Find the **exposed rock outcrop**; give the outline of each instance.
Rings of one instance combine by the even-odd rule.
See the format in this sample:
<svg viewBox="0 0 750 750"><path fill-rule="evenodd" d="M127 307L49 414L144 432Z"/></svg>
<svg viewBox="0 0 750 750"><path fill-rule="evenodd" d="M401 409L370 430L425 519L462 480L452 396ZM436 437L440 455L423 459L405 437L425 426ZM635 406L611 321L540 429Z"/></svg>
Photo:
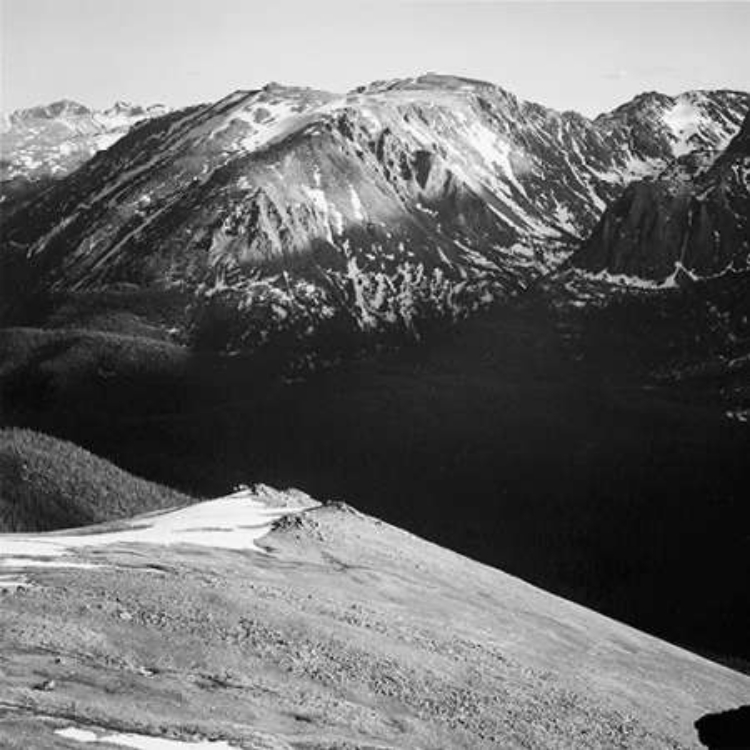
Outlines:
<svg viewBox="0 0 750 750"><path fill-rule="evenodd" d="M597 227L574 258L575 264L589 271L629 275L662 282L684 275L705 277L747 268L750 260L750 119L746 119L741 130L724 151L717 155L704 152L683 157L654 180L640 181L628 187L620 198L606 211Z"/></svg>

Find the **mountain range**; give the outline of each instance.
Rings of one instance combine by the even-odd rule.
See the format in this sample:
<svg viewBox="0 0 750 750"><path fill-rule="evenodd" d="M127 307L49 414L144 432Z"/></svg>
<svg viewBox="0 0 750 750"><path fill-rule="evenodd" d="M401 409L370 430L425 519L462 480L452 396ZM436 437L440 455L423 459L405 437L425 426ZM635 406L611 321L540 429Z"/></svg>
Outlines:
<svg viewBox="0 0 750 750"><path fill-rule="evenodd" d="M0 137L2 141L2 159L0 163L0 202L6 211L15 202L36 192L53 180L61 178L80 166L98 151L108 148L120 138L136 123L144 119L164 114L167 110L163 105L141 106L119 101L106 110L93 110L74 101L63 99L49 104L14 111L0 118Z"/></svg>
<svg viewBox="0 0 750 750"><path fill-rule="evenodd" d="M522 291L561 261L595 229L603 211L631 183L657 177L677 159L690 160L699 150L705 167L734 137L748 108L748 94L729 91L688 92L675 98L649 93L593 120L525 102L496 86L466 79L428 74L419 78L372 83L343 96L272 84L259 91L238 91L212 104L180 110L143 122L110 148L9 216L3 225L5 276L23 296L4 288L5 308L48 290L95 290L118 283L181 289L193 298L183 338L229 351L250 351L278 336L302 346L310 337L360 339L384 333L415 337L434 320L454 320ZM595 259L590 250L577 255L583 268L638 272L637 263L612 262L605 250ZM668 276L678 259L672 254L658 261ZM690 254L684 258L686 270L703 271ZM622 199L631 202L633 191L657 189L633 187ZM742 179L723 190L743 191ZM705 177L714 180L727 158ZM66 106L61 119L71 119Z"/></svg>
<svg viewBox="0 0 750 750"><path fill-rule="evenodd" d="M582 605L747 673L750 600L746 586L750 431L750 93L725 90L643 94L594 119L524 101L496 85L456 76L429 75L372 83L342 95L273 83L201 105L171 110L119 105L103 114L67 101L12 114L4 120L0 237L0 529L0 557L4 651L14 654L0 678L12 699L0 732L19 748L148 735L222 740L250 747L695 747L694 720L741 702L748 679L578 606ZM300 493L233 488L254 483L305 489L323 505ZM114 678L119 694L97 689Z"/></svg>

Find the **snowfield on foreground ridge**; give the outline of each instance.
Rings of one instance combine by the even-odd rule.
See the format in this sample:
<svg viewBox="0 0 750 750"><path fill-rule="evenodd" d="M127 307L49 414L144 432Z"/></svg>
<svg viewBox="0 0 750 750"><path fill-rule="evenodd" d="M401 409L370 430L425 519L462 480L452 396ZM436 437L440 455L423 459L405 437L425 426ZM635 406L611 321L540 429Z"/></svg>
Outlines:
<svg viewBox="0 0 750 750"><path fill-rule="evenodd" d="M186 544L225 549L244 549L262 551L254 543L270 531L274 522L284 516L320 505L303 493L295 490L282 492L262 485L249 489L245 488L227 496L176 509L138 516L125 522L81 529L61 532L30 535L24 534L0 534L0 568L22 569L32 567L80 567L81 564L68 559L67 555L77 550L123 544L146 544L169 545ZM0 577L0 587L20 585L20 581L15 577L5 582Z"/></svg>

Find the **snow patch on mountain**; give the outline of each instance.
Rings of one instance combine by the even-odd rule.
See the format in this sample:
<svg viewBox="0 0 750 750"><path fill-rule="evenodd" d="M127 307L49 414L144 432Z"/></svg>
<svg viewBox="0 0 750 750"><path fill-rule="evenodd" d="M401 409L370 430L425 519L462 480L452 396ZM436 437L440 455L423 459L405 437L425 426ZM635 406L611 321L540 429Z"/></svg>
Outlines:
<svg viewBox="0 0 750 750"><path fill-rule="evenodd" d="M25 534L0 534L0 566L17 570L49 566L79 567L86 564L69 557L75 551L122 544L156 544L163 545L186 544L225 549L243 549L260 551L255 542L269 532L274 522L287 515L320 505L304 493L292 490L283 492L261 485L251 489L243 488L227 496L185 507L138 516L115 526L107 525L80 530L29 535Z"/></svg>
<svg viewBox="0 0 750 750"><path fill-rule="evenodd" d="M103 743L139 750L239 750L239 745L232 745L222 740L212 740L182 741L150 735L131 733L112 733L102 728L91 729L88 724L86 729L71 727L55 730L55 734L65 739L86 744L94 743L98 744Z"/></svg>
<svg viewBox="0 0 750 750"><path fill-rule="evenodd" d="M699 132L702 116L700 111L692 102L683 99L677 101L673 107L665 112L662 118L664 122L671 131L675 139L673 148L675 155L679 157L694 150L689 140Z"/></svg>

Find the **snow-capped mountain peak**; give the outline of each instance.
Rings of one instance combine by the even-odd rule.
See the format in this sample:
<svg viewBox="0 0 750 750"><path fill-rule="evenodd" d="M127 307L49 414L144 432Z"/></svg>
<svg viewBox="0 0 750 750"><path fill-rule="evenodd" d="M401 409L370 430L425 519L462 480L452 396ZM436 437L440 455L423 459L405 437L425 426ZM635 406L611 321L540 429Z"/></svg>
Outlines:
<svg viewBox="0 0 750 750"><path fill-rule="evenodd" d="M604 126L625 126L632 129L634 139L638 139L645 128L655 137L665 142L670 149L673 157L677 158L698 149L722 150L736 133L747 110L747 93L728 90L692 90L674 96L653 92L648 92L637 96L632 100L610 112L599 116L595 121Z"/></svg>
<svg viewBox="0 0 750 750"><path fill-rule="evenodd" d="M95 153L107 148L120 138L134 125L143 120L165 114L168 110L162 104L146 107L120 102L105 110L94 110L72 100L64 99L49 104L15 111L3 116L1 131L3 160L0 170L1 197L11 188L45 179L62 177L81 165Z"/></svg>
<svg viewBox="0 0 750 750"><path fill-rule="evenodd" d="M93 111L81 104L72 100L67 99L63 99L48 104L17 110L9 114L7 119L10 125L19 125L23 123L38 120L52 120L58 118L86 116Z"/></svg>

